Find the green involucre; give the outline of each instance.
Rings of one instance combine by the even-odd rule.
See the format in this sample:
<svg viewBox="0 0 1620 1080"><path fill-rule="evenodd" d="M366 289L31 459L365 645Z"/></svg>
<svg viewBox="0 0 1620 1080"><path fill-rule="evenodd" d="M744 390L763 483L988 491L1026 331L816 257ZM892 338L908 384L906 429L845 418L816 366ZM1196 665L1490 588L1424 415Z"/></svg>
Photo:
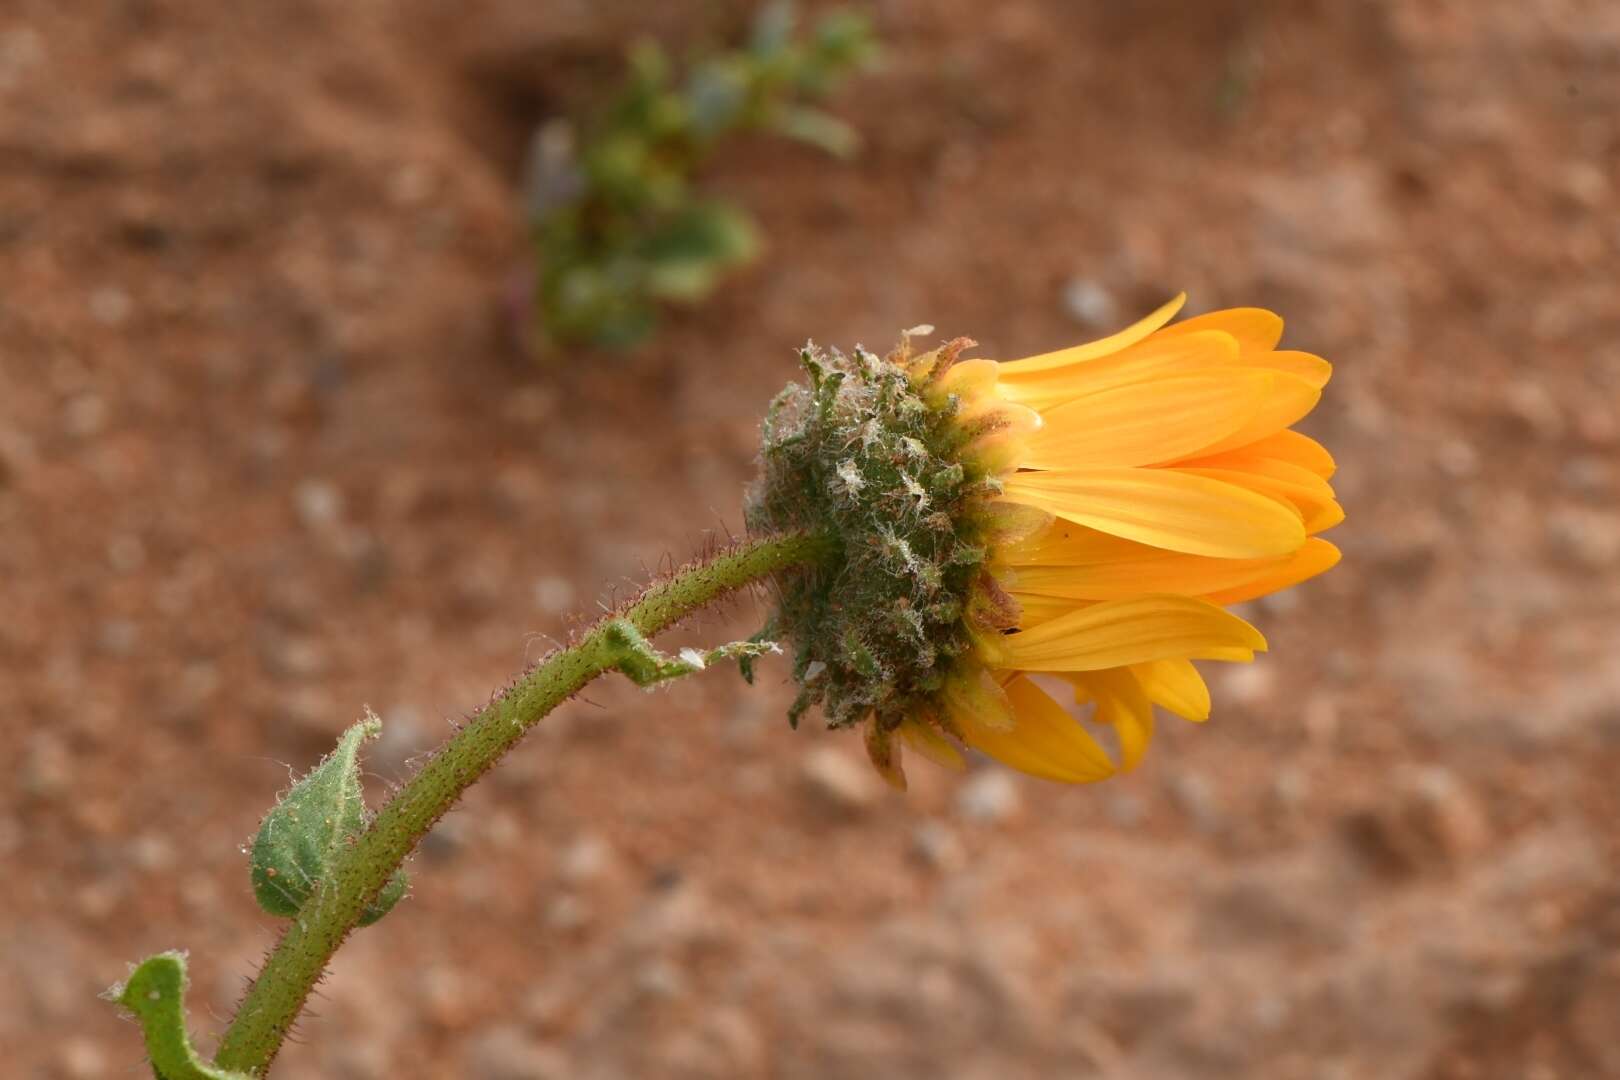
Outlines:
<svg viewBox="0 0 1620 1080"><path fill-rule="evenodd" d="M976 512L1000 485L964 451L970 435L957 421L959 401L924 393L904 352L884 359L857 347L852 356L808 346L801 354L808 382L791 384L773 401L763 428L762 473L747 507L747 522L754 532L802 530L835 536L841 545L837 559L779 573L780 604L770 629L794 643L794 675L802 688L789 714L792 724L818 703L833 728L853 725L873 713L886 730L937 696L956 663L970 651L971 641L964 615L988 554Z"/></svg>

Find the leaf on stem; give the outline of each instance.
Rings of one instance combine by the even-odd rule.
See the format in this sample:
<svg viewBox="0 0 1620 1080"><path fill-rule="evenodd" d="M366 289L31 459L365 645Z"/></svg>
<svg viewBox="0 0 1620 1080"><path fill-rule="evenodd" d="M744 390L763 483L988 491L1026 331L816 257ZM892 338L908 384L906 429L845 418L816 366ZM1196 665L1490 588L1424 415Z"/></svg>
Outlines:
<svg viewBox="0 0 1620 1080"><path fill-rule="evenodd" d="M157 1080L252 1080L247 1074L213 1067L195 1052L185 1026L184 1001L187 983L184 952L170 951L150 957L134 968L126 981L111 988L102 996L121 1005L133 1013L142 1026L149 1058Z"/></svg>
<svg viewBox="0 0 1620 1080"><path fill-rule="evenodd" d="M610 656L612 666L643 688L649 688L661 682L701 671L715 663L727 660L745 661L763 655L780 653L780 647L774 642L753 639L732 643L704 652L689 648L682 649L677 656L669 656L654 649L633 623L626 619L614 619L604 628L603 639Z"/></svg>
<svg viewBox="0 0 1620 1080"><path fill-rule="evenodd" d="M251 878L256 899L267 913L284 917L295 917L333 867L341 852L359 836L369 822L360 784L358 756L361 743L379 734L382 722L368 710L366 718L350 727L340 738L336 749L292 787L262 821L251 852ZM359 920L359 925L370 925L392 909L407 889L407 879L403 869L397 871Z"/></svg>

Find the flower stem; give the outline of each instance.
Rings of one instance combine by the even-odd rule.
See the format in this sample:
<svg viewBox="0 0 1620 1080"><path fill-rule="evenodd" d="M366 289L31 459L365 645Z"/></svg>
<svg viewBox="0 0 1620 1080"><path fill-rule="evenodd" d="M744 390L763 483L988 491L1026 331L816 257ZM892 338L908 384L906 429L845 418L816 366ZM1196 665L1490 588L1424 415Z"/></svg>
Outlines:
<svg viewBox="0 0 1620 1080"><path fill-rule="evenodd" d="M621 634L613 631L627 622L643 635L652 636L725 595L787 568L819 561L830 552L827 539L796 533L740 544L688 566L649 587L623 611L598 623L574 644L545 658L473 718L384 806L294 918L248 992L226 1032L216 1058L217 1066L261 1076L268 1068L328 962L370 904L432 825L543 716L599 675L627 661Z"/></svg>

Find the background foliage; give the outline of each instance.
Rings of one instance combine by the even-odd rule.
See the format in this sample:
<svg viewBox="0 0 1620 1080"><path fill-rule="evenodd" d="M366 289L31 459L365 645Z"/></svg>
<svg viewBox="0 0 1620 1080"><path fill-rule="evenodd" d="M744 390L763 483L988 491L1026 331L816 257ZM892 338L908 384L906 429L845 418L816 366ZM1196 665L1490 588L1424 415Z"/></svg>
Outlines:
<svg viewBox="0 0 1620 1080"><path fill-rule="evenodd" d="M707 297L726 273L756 258L762 245L752 217L740 207L702 192L702 169L731 136L750 129L799 140L842 158L854 154L860 139L850 125L809 103L824 99L848 73L870 62L876 51L868 19L848 10L823 16L806 32L798 32L794 4L778 2L761 9L746 47L702 56L678 67L658 43L644 40L629 50L627 78L608 104L583 122L551 120L537 132L531 152L529 185L538 273L539 333L556 344L632 345L652 333L661 304L693 304Z"/></svg>

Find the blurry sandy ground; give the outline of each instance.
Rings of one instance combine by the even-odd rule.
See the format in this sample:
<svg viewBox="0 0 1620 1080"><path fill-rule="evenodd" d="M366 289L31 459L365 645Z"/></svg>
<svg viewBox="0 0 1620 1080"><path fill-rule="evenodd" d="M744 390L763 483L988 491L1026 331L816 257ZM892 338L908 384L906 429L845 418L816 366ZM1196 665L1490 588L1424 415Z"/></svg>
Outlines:
<svg viewBox="0 0 1620 1080"><path fill-rule="evenodd" d="M853 165L763 140L728 154L714 182L761 214L774 256L633 359L580 355L537 370L511 352L498 313L522 253L515 191L519 151L533 123L604 86L638 5L488 0L459 4L11 0L0 13L0 794L0 1037L11 1076L84 1078L138 1074L136 1032L92 996L150 951L191 949L194 1025L209 1046L276 927L253 908L240 847L275 792L369 702L389 725L370 759L378 792L607 591L738 521L760 413L804 338L878 346L922 320L1012 356L1108 332L1184 287L1196 309L1256 302L1286 313L1291 344L1335 359L1338 375L1308 428L1339 454L1344 567L1252 612L1275 645L1257 666L1215 673L1216 719L1200 729L1168 723L1145 768L1100 788L1059 789L982 767L961 778L916 765L909 797L877 789L852 738L786 730L780 668L752 693L725 672L649 697L608 681L549 721L426 842L411 900L347 948L279 1072L320 1077L1620 1077L1620 931L1614 882L1620 750L1620 6L1606 0L1299 3L885 2L874 7L891 63L845 101L869 148ZM660 15L656 30L692 38L698 24L696 2ZM748 603L703 638L752 627Z"/></svg>

